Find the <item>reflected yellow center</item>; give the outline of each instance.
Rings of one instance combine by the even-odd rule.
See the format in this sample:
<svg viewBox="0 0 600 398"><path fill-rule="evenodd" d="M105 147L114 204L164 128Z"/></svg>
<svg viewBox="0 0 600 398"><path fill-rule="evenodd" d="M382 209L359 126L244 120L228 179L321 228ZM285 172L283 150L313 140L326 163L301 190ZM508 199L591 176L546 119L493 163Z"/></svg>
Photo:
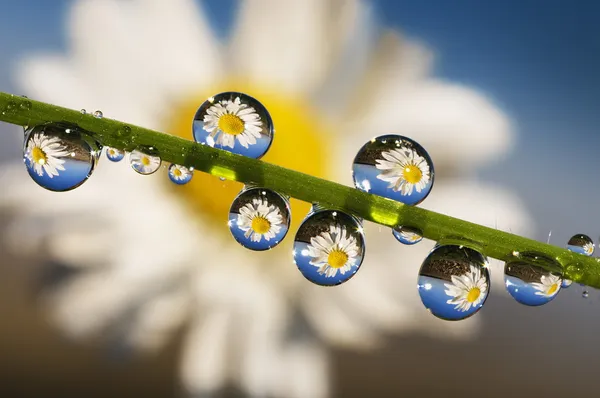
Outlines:
<svg viewBox="0 0 600 398"><path fill-rule="evenodd" d="M142 157L141 162L143 166L149 166L150 164L150 159L147 157Z"/></svg>
<svg viewBox="0 0 600 398"><path fill-rule="evenodd" d="M174 168L173 175L177 177L180 177L182 174L181 170L177 168Z"/></svg>
<svg viewBox="0 0 600 398"><path fill-rule="evenodd" d="M34 147L32 151L32 158L34 163L37 163L42 165L46 163L47 161L47 156L45 152L41 149L38 147Z"/></svg>
<svg viewBox="0 0 600 398"><path fill-rule="evenodd" d="M555 283L551 285L547 292L548 295L551 295L555 293L558 289L558 284Z"/></svg>
<svg viewBox="0 0 600 398"><path fill-rule="evenodd" d="M467 296L466 300L471 303L474 303L480 296L481 292L479 288L475 287L471 289L470 289L467 295Z"/></svg>
<svg viewBox="0 0 600 398"><path fill-rule="evenodd" d="M348 255L343 251L338 249L334 249L336 250L331 251L328 256L328 264L333 268L340 268L344 266L348 260Z"/></svg>
<svg viewBox="0 0 600 398"><path fill-rule="evenodd" d="M271 227L271 223L265 218L261 216L257 216L252 219L251 228L252 230L258 234L265 234L269 231Z"/></svg>
<svg viewBox="0 0 600 398"><path fill-rule="evenodd" d="M421 181L422 177L422 173L418 166L414 165L407 165L403 170L403 177L408 183L415 184Z"/></svg>
<svg viewBox="0 0 600 398"><path fill-rule="evenodd" d="M231 114L224 114L219 118L218 123L218 128L224 133L236 136L240 134L244 131L244 123L238 116Z"/></svg>

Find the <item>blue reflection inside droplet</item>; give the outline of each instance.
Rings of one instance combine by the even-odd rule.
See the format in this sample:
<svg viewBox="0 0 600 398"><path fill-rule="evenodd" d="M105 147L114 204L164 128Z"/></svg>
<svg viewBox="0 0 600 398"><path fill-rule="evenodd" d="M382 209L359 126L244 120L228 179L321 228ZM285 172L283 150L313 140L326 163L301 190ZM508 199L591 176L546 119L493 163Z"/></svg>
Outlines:
<svg viewBox="0 0 600 398"><path fill-rule="evenodd" d="M504 278L506 290L519 303L530 306L537 306L545 304L553 300L560 291L563 281L560 277L539 266L526 261L517 260L506 263L504 270ZM537 256L538 261L544 257Z"/></svg>
<svg viewBox="0 0 600 398"><path fill-rule="evenodd" d="M539 290L535 289L531 283L527 283L516 277L505 275L505 286L510 295L519 303L530 306L537 306L546 304L555 298L561 288L559 287L555 294L549 296L545 295Z"/></svg>
<svg viewBox="0 0 600 398"><path fill-rule="evenodd" d="M168 176L170 181L178 185L183 185L189 183L192 179L193 175L193 171L183 166L175 165L177 164L172 164L168 170Z"/></svg>
<svg viewBox="0 0 600 398"><path fill-rule="evenodd" d="M561 286L561 288L569 288L572 284L573 283L572 280L567 279L563 279Z"/></svg>
<svg viewBox="0 0 600 398"><path fill-rule="evenodd" d="M92 163L87 163L65 158L65 162L64 164L65 170L60 172L58 176L53 176L53 178L49 178L48 174L44 172L42 176L35 172L30 162L26 160L27 169L32 179L39 185L47 189L54 191L67 191L81 185L88 178L92 171L93 167Z"/></svg>
<svg viewBox="0 0 600 398"><path fill-rule="evenodd" d="M401 243L407 245L413 245L422 241L423 238L418 230L406 227L399 227L392 229L393 236Z"/></svg>
<svg viewBox="0 0 600 398"><path fill-rule="evenodd" d="M125 155L125 152L114 148L106 148L106 158L113 162L117 162L122 161Z"/></svg>

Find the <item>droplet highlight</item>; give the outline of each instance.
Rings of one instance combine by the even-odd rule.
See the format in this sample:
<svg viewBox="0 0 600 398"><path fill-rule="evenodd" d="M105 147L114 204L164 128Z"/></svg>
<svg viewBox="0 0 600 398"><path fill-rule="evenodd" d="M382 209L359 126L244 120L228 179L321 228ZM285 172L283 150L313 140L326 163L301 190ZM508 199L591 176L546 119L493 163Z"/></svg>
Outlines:
<svg viewBox="0 0 600 398"><path fill-rule="evenodd" d="M234 200L230 208L228 225L233 238L244 247L251 250L260 251L271 249L278 245L286 236L290 226L291 214L289 202L287 198L272 190L254 187L242 190Z"/></svg>
<svg viewBox="0 0 600 398"><path fill-rule="evenodd" d="M569 288L572 284L573 283L572 280L567 279L563 279L562 281L561 288L566 289L564 288Z"/></svg>
<svg viewBox="0 0 600 398"><path fill-rule="evenodd" d="M446 320L461 320L472 316L482 308L488 296L490 287L490 278L486 258L480 253L464 246L450 245L439 245L434 248L424 261L420 268L417 287L421 300L426 308L436 317Z"/></svg>
<svg viewBox="0 0 600 398"><path fill-rule="evenodd" d="M567 249L571 251L576 253L581 254L588 256L592 256L594 252L595 248L594 243L590 237L584 234L579 234L572 236L569 240L567 244Z"/></svg>
<svg viewBox="0 0 600 398"><path fill-rule="evenodd" d="M295 264L306 279L316 284L324 286L331 286L338 285L347 281L354 276L359 269L363 261L365 250L365 241L363 229L359 221L351 215L336 210L316 210L308 215L299 228L295 237L293 254Z"/></svg>
<svg viewBox="0 0 600 398"><path fill-rule="evenodd" d="M555 298L560 291L564 282L560 274L549 270L541 266L543 264L554 269L561 266L554 260L540 254L522 253L521 257L510 261L505 264L504 273L504 280L506 289L511 296L518 302L524 305L531 306L538 306L546 304Z"/></svg>
<svg viewBox="0 0 600 398"><path fill-rule="evenodd" d="M245 94L237 92L224 92L211 97L199 107L193 121L193 135L196 142L237 154L257 159L263 156L268 150L273 140L274 130L272 119L266 108L256 99Z"/></svg>
<svg viewBox="0 0 600 398"><path fill-rule="evenodd" d="M353 163L353 177L356 188L410 205L415 205L422 202L429 194L433 186L434 180L434 170L433 163L426 150L416 142L406 137L395 135L384 135L367 142L358 152Z"/></svg>
<svg viewBox="0 0 600 398"><path fill-rule="evenodd" d="M124 158L125 154L125 152L115 148L107 147L106 150L106 155L107 159L113 162L119 162Z"/></svg>
<svg viewBox="0 0 600 398"><path fill-rule="evenodd" d="M61 192L71 190L83 184L92 174L96 166L100 151L96 143L87 136L84 131L74 126L68 126L64 124L46 124L33 127L26 132L23 153L24 162L31 178L39 185L49 190Z"/></svg>
<svg viewBox="0 0 600 398"><path fill-rule="evenodd" d="M156 156L150 155L139 150L135 150L130 153L129 158L130 165L134 171L140 174L144 175L148 175L152 174L158 170L161 165L161 161L160 157Z"/></svg>
<svg viewBox="0 0 600 398"><path fill-rule="evenodd" d="M174 183L178 185L182 185L186 184L190 182L193 176L193 171L188 168L187 167L175 164L171 164L168 169L168 175L170 180Z"/></svg>
<svg viewBox="0 0 600 398"><path fill-rule="evenodd" d="M398 226L391 230L394 237L401 243L407 245L413 245L422 241L423 237L420 229L403 226Z"/></svg>

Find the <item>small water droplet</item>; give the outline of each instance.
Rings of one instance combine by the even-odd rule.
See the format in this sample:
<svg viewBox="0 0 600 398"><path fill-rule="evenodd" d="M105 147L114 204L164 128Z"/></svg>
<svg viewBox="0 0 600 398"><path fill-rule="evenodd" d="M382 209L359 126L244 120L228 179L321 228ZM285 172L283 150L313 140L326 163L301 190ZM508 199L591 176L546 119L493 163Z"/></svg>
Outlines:
<svg viewBox="0 0 600 398"><path fill-rule="evenodd" d="M13 110L17 108L17 104L13 101L11 101L7 104L6 109L9 110Z"/></svg>
<svg viewBox="0 0 600 398"><path fill-rule="evenodd" d="M289 202L285 197L274 191L262 188L249 188L241 191L234 200L230 208L228 225L233 238L244 247L251 250L260 251L271 249L284 239L289 229L291 217Z"/></svg>
<svg viewBox="0 0 600 398"><path fill-rule="evenodd" d="M572 284L572 280L567 279L563 279L561 286L561 288L569 288Z"/></svg>
<svg viewBox="0 0 600 398"><path fill-rule="evenodd" d="M356 188L368 192L410 205L415 205L422 202L428 195L433 187L434 177L434 170L433 163L426 150L416 142L406 137L395 135L385 135L368 142L358 151L353 163L353 177ZM395 142L401 142L400 147Z"/></svg>
<svg viewBox="0 0 600 398"><path fill-rule="evenodd" d="M333 216L334 210L317 210L312 213L303 221L295 236L293 253L295 263L305 278L316 284L326 286L338 285L347 281L355 275L362 263L365 251L365 243L364 234L358 220L349 214L337 211L337 216Z"/></svg>
<svg viewBox="0 0 600 398"><path fill-rule="evenodd" d="M582 297L584 298L588 298L589 296L589 292L586 290L585 289L582 293Z"/></svg>
<svg viewBox="0 0 600 398"><path fill-rule="evenodd" d="M170 180L174 183L178 185L183 185L191 181L193 174L192 170L184 166L179 165L175 164L171 164L168 169L168 175Z"/></svg>
<svg viewBox="0 0 600 398"><path fill-rule="evenodd" d="M570 238L567 244L567 249L573 252L581 254L588 256L592 256L594 252L595 246L592 240L589 236L582 234L576 234Z"/></svg>
<svg viewBox="0 0 600 398"><path fill-rule="evenodd" d="M226 178L224 177L219 177L219 180L222 181L226 181Z"/></svg>
<svg viewBox="0 0 600 398"><path fill-rule="evenodd" d="M420 229L403 226L396 226L392 231L394 237L401 243L408 245L413 245L422 241L423 237Z"/></svg>
<svg viewBox="0 0 600 398"><path fill-rule="evenodd" d="M96 110L93 114L94 117L99 119L103 118L103 114L102 111L98 110Z"/></svg>
<svg viewBox="0 0 600 398"><path fill-rule="evenodd" d="M115 148L107 147L106 150L106 156L110 161L115 162L119 162L124 158L125 154L125 152Z"/></svg>
<svg viewBox="0 0 600 398"><path fill-rule="evenodd" d="M160 167L162 162L160 157L147 154L139 150L133 150L129 155L129 161L131 166L133 170L140 174L144 175L148 175L152 174L157 171Z"/></svg>
<svg viewBox="0 0 600 398"><path fill-rule="evenodd" d="M266 108L257 100L245 94L237 92L224 92L211 97L199 107L193 121L193 135L196 142L237 154L257 159L262 157L268 150L273 140L274 132L273 122ZM225 110L225 107L235 109L235 112Z"/></svg>
<svg viewBox="0 0 600 398"><path fill-rule="evenodd" d="M81 108L80 113L86 115L84 114L88 114L87 113L86 109L82 109Z"/></svg>
<svg viewBox="0 0 600 398"><path fill-rule="evenodd" d="M21 102L20 107L23 110L30 110L32 106L32 103L29 101L23 101L25 102Z"/></svg>
<svg viewBox="0 0 600 398"><path fill-rule="evenodd" d="M95 142L88 137L83 130L73 126L69 126L72 132L71 134L66 134L65 124L54 123L36 126L28 130L25 137L24 152L23 157L27 170L34 181L39 185L51 191L66 191L76 188L85 182L91 175L96 166L98 159L98 149Z"/></svg>
<svg viewBox="0 0 600 398"><path fill-rule="evenodd" d="M551 272L539 265L544 264L552 268L560 268L560 264L550 258L538 254L522 253L520 258L509 261L505 264L504 273L505 286L509 294L519 303L529 306L537 306L546 304L555 298L562 286L563 280L559 274Z"/></svg>
<svg viewBox="0 0 600 398"><path fill-rule="evenodd" d="M420 268L418 282L418 290L421 300L427 309L431 310L432 314L441 319L448 320L460 320L470 317L479 311L486 301L490 288L490 277L486 259L481 253L466 247L460 248L456 245L439 245L434 248L424 261Z"/></svg>
<svg viewBox="0 0 600 398"><path fill-rule="evenodd" d="M117 136L121 138L126 138L130 136L132 131L131 127L126 125L122 125L117 131Z"/></svg>

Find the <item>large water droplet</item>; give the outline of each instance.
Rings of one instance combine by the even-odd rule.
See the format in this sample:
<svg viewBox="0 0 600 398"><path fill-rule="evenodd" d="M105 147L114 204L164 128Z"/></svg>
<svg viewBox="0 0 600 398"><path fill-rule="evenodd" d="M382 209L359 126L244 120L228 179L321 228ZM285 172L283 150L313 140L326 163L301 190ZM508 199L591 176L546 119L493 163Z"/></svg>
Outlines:
<svg viewBox="0 0 600 398"><path fill-rule="evenodd" d="M365 242L363 229L359 221L352 216L339 211L329 210L316 210L308 215L299 228L296 234L293 253L295 263L305 278L316 284L326 286L338 285L347 281L357 272L364 258Z"/></svg>
<svg viewBox="0 0 600 398"><path fill-rule="evenodd" d="M567 247L570 251L588 256L592 256L594 252L595 247L593 241L589 236L582 234L578 234L571 237L567 243Z"/></svg>
<svg viewBox="0 0 600 398"><path fill-rule="evenodd" d="M193 135L196 142L238 154L257 159L263 156L268 150L273 140L274 131L272 119L264 106L257 100L245 94L237 92L224 92L211 97L200 106L194 118L193 125Z"/></svg>
<svg viewBox="0 0 600 398"><path fill-rule="evenodd" d="M422 241L423 237L420 229L403 226L396 226L392 231L394 237L400 242L406 245L413 245Z"/></svg>
<svg viewBox="0 0 600 398"><path fill-rule="evenodd" d="M183 185L191 181L193 174L192 170L184 166L179 165L175 164L171 164L168 169L168 175L170 180L174 183L179 185Z"/></svg>
<svg viewBox="0 0 600 398"><path fill-rule="evenodd" d="M434 167L431 159L423 147L411 139L397 135L384 135L371 140L360 149L353 162L353 176L355 185L358 189L414 206L425 199L432 189L434 180Z"/></svg>
<svg viewBox="0 0 600 398"><path fill-rule="evenodd" d="M545 265L554 269L560 268L560 265L554 260L540 254L522 253L520 257L507 262L504 269L505 275L505 286L510 295L519 303L530 306L537 306L545 304L554 299L561 289L563 282L561 275L540 266Z"/></svg>
<svg viewBox="0 0 600 398"><path fill-rule="evenodd" d="M232 234L236 241L246 248L258 251L270 249L279 244L284 238L289 230L291 215L288 200L276 192L265 188L249 188L243 190L234 200L230 208L228 225Z"/></svg>
<svg viewBox="0 0 600 398"><path fill-rule="evenodd" d="M157 171L160 167L161 161L160 157L147 154L138 150L135 150L130 153L129 157L129 161L131 166L133 170L140 174L144 175L148 175L153 173Z"/></svg>
<svg viewBox="0 0 600 398"><path fill-rule="evenodd" d="M115 148L107 147L106 150L106 156L109 160L113 162L117 162L121 161L124 157L125 156L125 152Z"/></svg>
<svg viewBox="0 0 600 398"><path fill-rule="evenodd" d="M418 279L418 291L421 299L426 308L436 317L446 320L461 320L471 316L478 312L483 305L489 293L490 281L486 258L480 253L464 246L450 245L439 245L432 250L421 266Z"/></svg>
<svg viewBox="0 0 600 398"><path fill-rule="evenodd" d="M97 163L100 151L96 143L87 136L84 131L76 127L63 124L46 124L33 127L26 132L24 147L24 160L28 173L37 184L51 191L68 191L81 185L90 177Z"/></svg>

